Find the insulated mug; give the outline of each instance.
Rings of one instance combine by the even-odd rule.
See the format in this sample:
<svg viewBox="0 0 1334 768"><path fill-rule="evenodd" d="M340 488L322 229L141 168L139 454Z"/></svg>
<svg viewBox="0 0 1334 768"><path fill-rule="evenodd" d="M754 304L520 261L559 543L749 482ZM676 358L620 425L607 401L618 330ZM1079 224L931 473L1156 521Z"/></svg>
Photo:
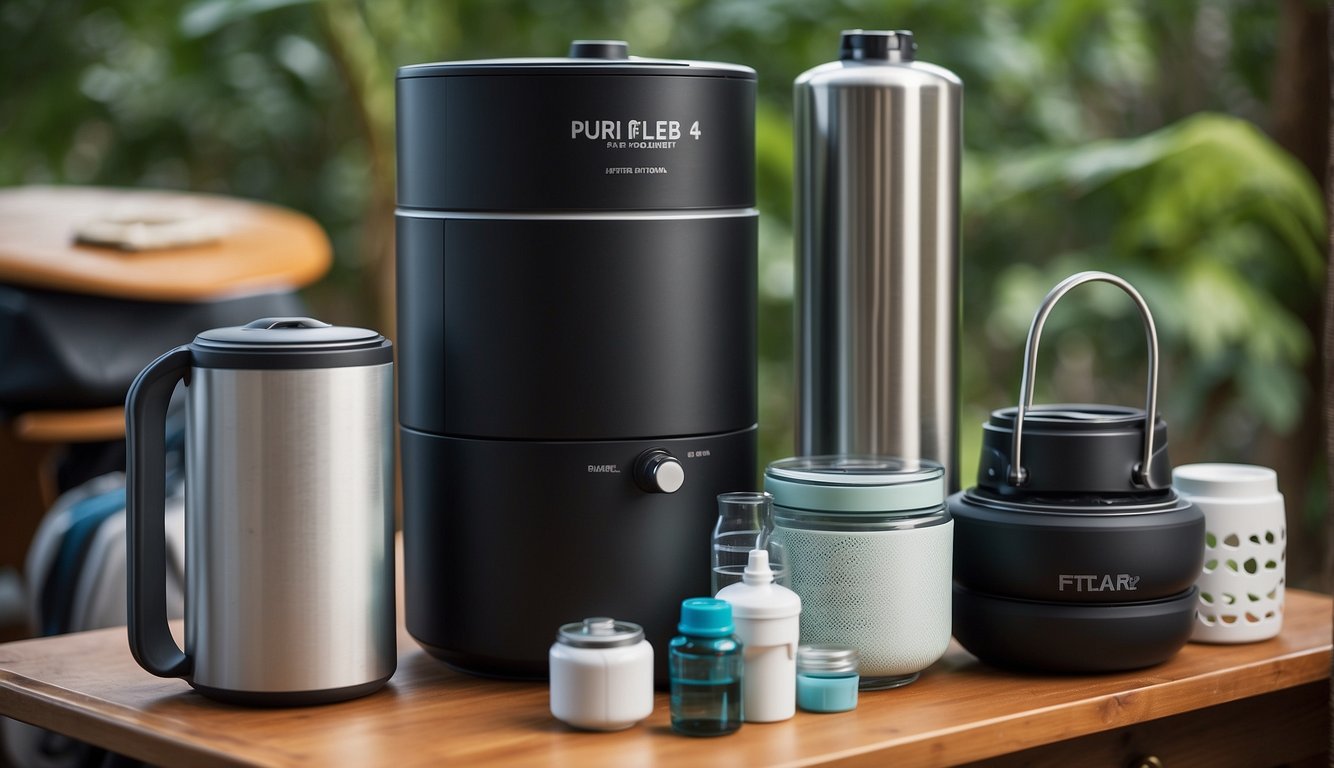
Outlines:
<svg viewBox="0 0 1334 768"><path fill-rule="evenodd" d="M386 682L396 667L393 528L392 357L391 343L372 330L331 326L308 318L265 318L241 327L213 329L158 358L140 373L129 390L126 409L129 594L129 642L136 662L155 675L180 678L212 698L249 705L301 705L331 702L371 693ZM168 403L179 381L186 383L186 608L184 652L170 635L165 608L164 423Z"/></svg>

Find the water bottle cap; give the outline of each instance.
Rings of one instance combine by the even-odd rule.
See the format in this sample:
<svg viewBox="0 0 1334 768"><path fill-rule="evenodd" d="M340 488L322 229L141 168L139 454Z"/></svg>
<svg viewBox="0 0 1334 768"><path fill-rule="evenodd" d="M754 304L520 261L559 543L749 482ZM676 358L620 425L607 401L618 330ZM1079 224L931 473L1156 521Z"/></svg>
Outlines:
<svg viewBox="0 0 1334 768"><path fill-rule="evenodd" d="M738 619L776 620L796 618L801 613L801 599L796 593L774 582L774 575L768 564L768 552L763 549L755 549L750 552L748 565L743 574L743 583L730 585L719 591L717 598L727 601L732 607L734 616Z"/></svg>
<svg viewBox="0 0 1334 768"><path fill-rule="evenodd" d="M683 635L702 637L724 637L734 634L734 628L731 605L723 600L712 598L691 598L683 601L678 629Z"/></svg>
<svg viewBox="0 0 1334 768"><path fill-rule="evenodd" d="M914 60L917 47L913 39L913 32L906 30L872 30L855 29L842 31L840 43L840 60L867 61L910 62Z"/></svg>
<svg viewBox="0 0 1334 768"><path fill-rule="evenodd" d="M591 648L607 648L634 645L644 640L644 632L640 625L629 622L619 621L606 617L592 617L582 621L562 625L558 631L557 642L574 647Z"/></svg>
<svg viewBox="0 0 1334 768"><path fill-rule="evenodd" d="M774 574L769 565L769 558L767 550L761 549L754 549L749 552L748 563L743 573L743 582L748 585L757 586L774 582Z"/></svg>

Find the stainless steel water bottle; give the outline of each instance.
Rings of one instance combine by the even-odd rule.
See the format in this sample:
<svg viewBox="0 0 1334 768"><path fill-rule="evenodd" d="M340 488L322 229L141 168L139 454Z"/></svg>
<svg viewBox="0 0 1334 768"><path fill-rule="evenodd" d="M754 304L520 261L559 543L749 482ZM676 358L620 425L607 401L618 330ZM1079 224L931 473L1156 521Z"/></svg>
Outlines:
<svg viewBox="0 0 1334 768"><path fill-rule="evenodd" d="M936 461L946 467L948 489L957 489L957 337L959 313L959 243L958 226L962 82L952 72L917 60L910 31L844 31L839 60L807 71L795 80L798 416L796 449L800 455L874 454Z"/></svg>

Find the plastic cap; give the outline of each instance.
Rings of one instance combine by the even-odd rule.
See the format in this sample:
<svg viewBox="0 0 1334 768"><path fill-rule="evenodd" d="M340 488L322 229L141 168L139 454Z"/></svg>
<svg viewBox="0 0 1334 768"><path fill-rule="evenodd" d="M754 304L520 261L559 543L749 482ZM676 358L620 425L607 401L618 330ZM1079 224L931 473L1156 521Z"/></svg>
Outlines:
<svg viewBox="0 0 1334 768"><path fill-rule="evenodd" d="M774 575L769 566L768 551L763 549L755 549L750 552L742 583L730 585L719 591L717 597L728 602L732 607L735 617L739 619L786 619L801 615L801 599L795 592L774 582Z"/></svg>
<svg viewBox="0 0 1334 768"><path fill-rule="evenodd" d="M856 29L842 31L840 43L840 60L905 62L914 60L916 47L912 32L907 30L871 30Z"/></svg>
<svg viewBox="0 0 1334 768"><path fill-rule="evenodd" d="M838 676L857 673L859 666L859 653L854 647L828 644L826 645L803 645L798 648L796 658L798 673L816 676Z"/></svg>
<svg viewBox="0 0 1334 768"><path fill-rule="evenodd" d="M1240 500L1269 498L1279 494L1276 473L1273 469L1261 466L1220 463L1203 463L1176 467L1173 471L1173 484L1177 491L1187 496L1236 499Z"/></svg>
<svg viewBox="0 0 1334 768"><path fill-rule="evenodd" d="M682 601L681 620L678 626L678 631L685 635L703 637L725 637L733 634L735 629L733 622L732 606L724 600L713 598L692 598Z"/></svg>
<svg viewBox="0 0 1334 768"><path fill-rule="evenodd" d="M585 59L628 60L628 46L625 41L613 40L576 40L571 43L569 51L569 58Z"/></svg>
<svg viewBox="0 0 1334 768"><path fill-rule="evenodd" d="M557 641L562 644L576 647L595 648L609 648L636 644L644 639L644 633L641 626L630 622L618 621L608 617L591 617L582 621L562 625L558 632Z"/></svg>
<svg viewBox="0 0 1334 768"><path fill-rule="evenodd" d="M752 549L749 554L748 563L743 573L742 582L748 585L756 586L770 583L774 581L774 574L770 567L768 552L764 549Z"/></svg>

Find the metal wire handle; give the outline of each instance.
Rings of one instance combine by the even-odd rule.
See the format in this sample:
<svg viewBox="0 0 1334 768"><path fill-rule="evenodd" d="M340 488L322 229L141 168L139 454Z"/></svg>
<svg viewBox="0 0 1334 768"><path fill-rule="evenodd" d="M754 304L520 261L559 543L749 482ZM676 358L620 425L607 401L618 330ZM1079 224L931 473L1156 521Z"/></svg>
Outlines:
<svg viewBox="0 0 1334 768"><path fill-rule="evenodd" d="M1144 323L1149 356L1146 404L1145 439L1142 461L1134 467L1132 479L1137 483L1152 488L1149 470L1153 452L1159 354L1155 323L1146 302L1132 285L1120 277L1100 271L1086 271L1070 276L1055 286L1046 296L1036 312L1027 337L1021 385L1021 394L1014 425L1009 479L1012 485L1023 486L1029 475L1022 465L1022 431L1026 413L1032 409L1034 383L1033 375L1036 370L1037 355L1041 333L1048 317L1058 300L1075 287L1088 282L1106 282L1121 288L1135 302Z"/></svg>

